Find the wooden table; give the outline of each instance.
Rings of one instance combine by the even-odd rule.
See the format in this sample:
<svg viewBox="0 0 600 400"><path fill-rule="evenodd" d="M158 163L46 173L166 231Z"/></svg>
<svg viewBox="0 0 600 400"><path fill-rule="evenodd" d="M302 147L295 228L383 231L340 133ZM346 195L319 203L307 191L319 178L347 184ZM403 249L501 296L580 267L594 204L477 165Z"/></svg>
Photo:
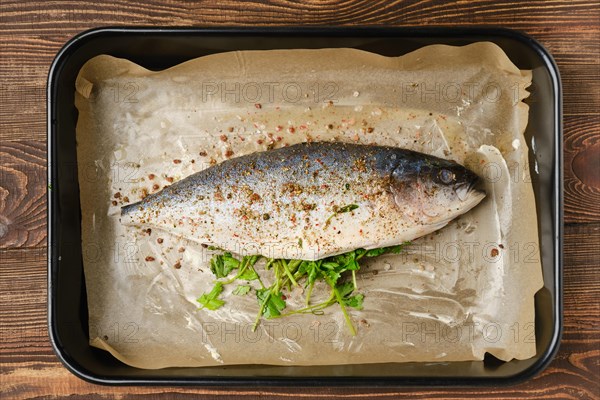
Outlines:
<svg viewBox="0 0 600 400"><path fill-rule="evenodd" d="M79 1L37 1L3 0L0 9L0 68L2 80L0 91L0 380L3 399L74 395L78 398L115 397L141 398L179 395L192 398L208 394L250 398L330 397L341 395L363 398L385 398L406 395L422 398L503 397L600 398L600 321L599 310L600 276L600 5L585 1L529 1L525 2L493 1L458 2L445 5L440 1L341 2L336 0L299 5L283 0L268 2L207 1L192 5L179 0L96 1L94 5ZM49 345L46 326L46 129L45 86L49 65L60 47L74 34L93 27L122 25L191 26L241 26L310 25L326 25L475 25L492 24L522 30L539 40L555 57L562 75L564 91L565 231L564 250L564 333L560 351L548 369L530 381L507 388L407 389L302 388L212 389L179 388L105 387L89 384L73 376L58 362Z"/></svg>

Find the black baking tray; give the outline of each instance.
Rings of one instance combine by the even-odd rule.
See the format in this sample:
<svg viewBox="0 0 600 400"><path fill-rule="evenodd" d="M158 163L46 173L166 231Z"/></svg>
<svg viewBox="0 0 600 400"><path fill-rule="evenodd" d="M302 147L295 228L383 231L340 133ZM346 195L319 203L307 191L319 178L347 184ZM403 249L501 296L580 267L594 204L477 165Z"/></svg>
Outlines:
<svg viewBox="0 0 600 400"><path fill-rule="evenodd" d="M561 84L558 70L551 56L540 44L527 35L510 30L492 27L374 28L309 28L213 29L191 28L102 28L81 33L66 44L56 57L49 71L47 96L48 106L48 243L48 319L50 340L59 359L75 375L95 383L121 385L300 385L416 386L493 385L514 383L531 377L546 367L558 349L562 330L562 125ZM537 206L544 286L535 296L537 354L531 359L502 362L489 355L482 361L424 363L396 363L310 367L251 365L149 370L139 369L123 364L107 352L88 345L88 315L84 277L80 228L81 223L77 169L75 129L77 116L74 100L75 78L82 65L95 55L106 54L126 58L151 70L160 70L199 56L232 50L347 47L361 49L389 56L398 56L431 44L464 45L479 41L490 41L499 45L519 68L533 70L532 96L528 100L530 114L526 134L529 146L535 140L535 153L529 151ZM539 173L534 172L535 161Z"/></svg>

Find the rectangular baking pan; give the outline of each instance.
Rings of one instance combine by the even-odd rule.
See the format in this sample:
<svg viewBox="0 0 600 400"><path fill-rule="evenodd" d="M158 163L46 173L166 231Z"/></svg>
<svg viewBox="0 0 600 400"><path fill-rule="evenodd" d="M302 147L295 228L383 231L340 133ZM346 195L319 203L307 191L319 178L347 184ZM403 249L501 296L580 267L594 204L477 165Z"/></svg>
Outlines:
<svg viewBox="0 0 600 400"><path fill-rule="evenodd" d="M558 349L562 327L562 142L561 85L557 67L548 52L532 38L514 31L497 28L442 28L273 28L266 29L104 28L85 32L70 40L57 55L49 71L47 96L48 106L48 243L48 319L50 340L58 357L71 372L88 381L104 384L175 385L348 385L372 386L409 385L462 385L511 384L531 377L546 367ZM144 370L125 365L106 352L89 346L87 301L83 270L75 131L77 111L74 105L75 79L82 64L96 55L107 54L128 59L149 69L160 70L197 57L225 51L259 49L352 47L389 56L398 56L431 44L464 45L479 41L490 41L499 45L519 68L533 70L532 96L527 101L531 108L526 134L529 146L534 139L536 151L529 154L537 206L544 286L535 296L537 353L532 359L503 362L489 355L482 361L426 363L400 363L307 367L252 365ZM539 174L533 173L536 162Z"/></svg>

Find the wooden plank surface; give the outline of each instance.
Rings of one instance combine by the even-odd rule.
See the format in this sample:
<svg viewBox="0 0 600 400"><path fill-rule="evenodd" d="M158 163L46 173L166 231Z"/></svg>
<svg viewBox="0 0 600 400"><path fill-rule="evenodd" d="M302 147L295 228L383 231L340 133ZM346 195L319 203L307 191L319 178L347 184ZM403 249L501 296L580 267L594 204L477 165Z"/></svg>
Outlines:
<svg viewBox="0 0 600 400"><path fill-rule="evenodd" d="M580 1L497 1L449 2L436 1L342 2L337 0L299 4L282 0L262 3L254 1L208 1L190 3L178 0L98 1L93 4L71 1L31 1L3 0L0 5L0 386L2 398L40 398L71 395L75 398L196 398L200 395L228 396L234 398L313 398L345 396L360 398L393 398L401 395L419 398L600 398L600 314L600 95L600 6L598 2ZM122 25L189 26L360 25L365 24L392 26L415 25L498 25L524 31L539 40L553 55L562 74L564 95L565 224L565 331L560 351L548 369L539 376L525 383L508 388L415 390L336 388L276 388L228 389L224 387L207 389L187 388L116 388L91 385L73 376L58 362L49 345L46 326L46 203L45 85L49 66L56 52L74 34L93 27Z"/></svg>

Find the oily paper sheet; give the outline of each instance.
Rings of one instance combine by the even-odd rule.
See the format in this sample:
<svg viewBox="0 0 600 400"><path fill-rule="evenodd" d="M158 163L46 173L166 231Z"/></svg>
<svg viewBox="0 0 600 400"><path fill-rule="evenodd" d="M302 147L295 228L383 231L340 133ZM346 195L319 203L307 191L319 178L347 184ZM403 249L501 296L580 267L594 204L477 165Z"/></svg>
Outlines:
<svg viewBox="0 0 600 400"><path fill-rule="evenodd" d="M89 60L81 70L76 83L78 170L81 195L82 239L89 312L90 344L109 351L122 362L142 368L244 364L302 365L427 361L482 360L486 351L503 360L531 358L535 353L534 295L542 286L535 203L530 177L527 144L523 136L529 108L522 102L531 79L530 71L520 71L495 44L482 42L460 47L441 45L428 46L401 57L391 58L353 49L286 50L229 52L202 57L159 72L151 72L127 60L102 55ZM403 254L382 256L363 263L358 279L359 292L365 294L364 309L349 311L358 333L352 337L337 306L326 309L324 315L300 315L262 321L255 333L251 328L259 307L255 295L235 296L228 287L222 296L227 305L216 311L198 310L197 297L211 289L215 280L208 266L212 251L163 231L148 231L119 224L120 207L226 158L310 140L331 140L399 146L455 160L485 177L486 198L478 207L449 224L446 228L414 241ZM289 310L303 306L303 294L299 288L287 294ZM314 301L327 295L323 287L316 287ZM267 281L270 272L257 267Z"/></svg>

